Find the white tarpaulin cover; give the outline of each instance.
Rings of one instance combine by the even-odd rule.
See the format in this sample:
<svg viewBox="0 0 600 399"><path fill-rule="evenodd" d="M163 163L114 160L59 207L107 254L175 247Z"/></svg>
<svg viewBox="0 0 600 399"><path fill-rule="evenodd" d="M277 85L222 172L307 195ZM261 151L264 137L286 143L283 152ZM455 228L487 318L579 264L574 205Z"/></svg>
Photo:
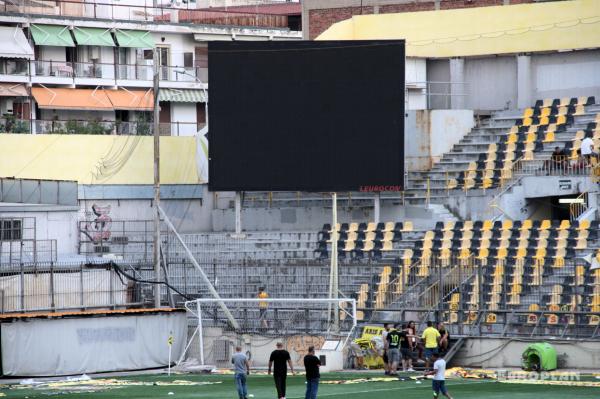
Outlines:
<svg viewBox="0 0 600 399"><path fill-rule="evenodd" d="M2 44L0 47L0 57L5 58L22 58L33 59L34 55L33 49L27 40L22 30L18 27L0 26L0 41Z"/></svg>
<svg viewBox="0 0 600 399"><path fill-rule="evenodd" d="M93 317L54 319L32 319L1 324L2 374L9 376L56 376L111 371L132 370L167 366L169 353L168 336L173 335L173 342L171 360L175 361L180 357L185 347L187 338L187 320L185 312L166 313L123 316Z"/></svg>

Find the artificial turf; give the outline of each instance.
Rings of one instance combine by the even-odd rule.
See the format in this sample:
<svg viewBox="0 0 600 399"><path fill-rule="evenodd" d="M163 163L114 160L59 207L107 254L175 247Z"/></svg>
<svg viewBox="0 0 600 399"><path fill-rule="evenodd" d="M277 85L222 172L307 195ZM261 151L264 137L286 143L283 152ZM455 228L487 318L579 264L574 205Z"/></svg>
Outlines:
<svg viewBox="0 0 600 399"><path fill-rule="evenodd" d="M111 398L143 398L147 399L158 398L186 399L190 398L217 399L238 399L232 375L204 375L180 374L169 377L165 375L147 375L116 378L121 381L129 381L149 384L118 387L110 389L92 388L96 392L81 392L85 389L85 383L81 386L77 384L68 387L40 388L5 387L0 389L0 395L4 394L6 398L47 398L51 396L65 397L69 399L88 398L106 399ZM551 386L547 385L512 384L500 383L489 380L453 379L447 381L448 390L456 399L497 398L523 399L528 398L563 399L567 397L581 399L590 398L600 398L600 387ZM346 384L320 384L318 398L343 399L431 398L431 381L423 381L420 385L411 379L403 381L375 381ZM271 376L264 375L250 375L248 379L249 394L254 395L254 399L269 399L277 397ZM304 399L304 376L288 376L287 399ZM322 375L322 381L335 380L340 381L376 377L371 373L366 374L346 373L330 373ZM184 380L196 383L210 383L205 385L161 385Z"/></svg>

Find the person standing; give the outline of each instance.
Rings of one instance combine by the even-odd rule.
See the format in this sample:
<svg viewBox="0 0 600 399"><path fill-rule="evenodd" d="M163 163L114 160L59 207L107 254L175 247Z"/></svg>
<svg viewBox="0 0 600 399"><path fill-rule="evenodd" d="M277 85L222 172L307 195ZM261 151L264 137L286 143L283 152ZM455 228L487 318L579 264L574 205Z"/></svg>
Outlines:
<svg viewBox="0 0 600 399"><path fill-rule="evenodd" d="M449 333L445 328L444 324L441 322L439 323L438 324L437 329L440 334L439 346L440 354L441 354L445 353L448 349L450 337Z"/></svg>
<svg viewBox="0 0 600 399"><path fill-rule="evenodd" d="M272 369L276 388L279 399L285 399L286 393L287 366L288 364L293 375L294 372L289 352L283 349L283 344L279 341L276 345L276 349L271 353L268 365L268 374L270 375Z"/></svg>
<svg viewBox="0 0 600 399"><path fill-rule="evenodd" d="M231 362L234 366L234 375L236 386L238 393L239 399L248 399L246 380L247 382L247 376L250 372L250 368L249 363L247 356L243 353L241 347L237 346L235 349L236 351L232 358Z"/></svg>
<svg viewBox="0 0 600 399"><path fill-rule="evenodd" d="M430 364L432 356L438 353L438 344L441 336L438 330L433 327L433 323L430 321L427 322L427 327L422 334L422 338L425 344L425 351L424 351L426 363L426 368L429 369Z"/></svg>
<svg viewBox="0 0 600 399"><path fill-rule="evenodd" d="M436 399L438 398L440 392L449 399L452 399L445 386L445 379L446 361L438 354L436 353L432 355L434 362L433 366L433 370L425 373L425 375L434 375L432 382L433 394L433 398Z"/></svg>
<svg viewBox="0 0 600 399"><path fill-rule="evenodd" d="M390 366L389 362L388 353L387 354L388 349L387 336L390 330L389 324L388 323L384 323L384 329L382 332L382 339L384 347L383 350L383 357L382 355L384 365L385 375L389 375L390 373Z"/></svg>
<svg viewBox="0 0 600 399"><path fill-rule="evenodd" d="M405 324L402 325L402 330L400 333L400 355L401 353L403 371L414 372L413 365L412 367L413 352L412 341L409 336L408 326Z"/></svg>
<svg viewBox="0 0 600 399"><path fill-rule="evenodd" d="M320 376L319 368L321 365L320 359L315 356L315 351L314 346L309 346L308 350L308 354L304 358L304 363L306 374L306 382L307 380L305 399L317 399L317 395Z"/></svg>
<svg viewBox="0 0 600 399"><path fill-rule="evenodd" d="M261 323L262 328L268 329L267 313L268 303L265 301L260 301L259 304L259 319ZM259 291L257 295L258 300L259 299L265 299L269 298L269 294L265 291L265 287L259 287Z"/></svg>
<svg viewBox="0 0 600 399"><path fill-rule="evenodd" d="M388 354L388 358L390 363L390 368L389 375L397 375L397 368L400 358L400 351L399 351L401 335L397 328L399 326L396 324L392 330L388 332L387 337Z"/></svg>

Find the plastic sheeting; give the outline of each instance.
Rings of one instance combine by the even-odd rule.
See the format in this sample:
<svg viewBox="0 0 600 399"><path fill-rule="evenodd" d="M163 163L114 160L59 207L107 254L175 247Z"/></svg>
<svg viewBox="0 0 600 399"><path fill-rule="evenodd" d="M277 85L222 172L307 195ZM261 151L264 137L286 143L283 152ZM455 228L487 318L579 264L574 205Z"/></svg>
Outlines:
<svg viewBox="0 0 600 399"><path fill-rule="evenodd" d="M169 358L168 336L174 336L171 359L175 361L180 357L185 347L187 336L187 320L185 311L166 314L151 314L131 316L57 319L38 319L1 324L2 371L5 376L56 376L99 372L133 370L167 366Z"/></svg>

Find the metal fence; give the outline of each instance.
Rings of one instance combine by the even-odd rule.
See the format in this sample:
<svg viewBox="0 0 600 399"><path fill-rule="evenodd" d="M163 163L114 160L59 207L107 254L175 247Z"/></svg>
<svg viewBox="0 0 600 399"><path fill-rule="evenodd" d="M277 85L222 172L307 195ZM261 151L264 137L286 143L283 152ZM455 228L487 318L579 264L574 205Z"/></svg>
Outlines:
<svg viewBox="0 0 600 399"><path fill-rule="evenodd" d="M121 308L142 306L148 304L147 299L151 290L150 284L137 282L133 280L125 278L111 267L104 265L91 265L48 262L38 262L29 264L9 265L3 265L0 271L0 313L13 313L18 312L81 310L100 308ZM125 272L134 277L142 279L142 274L139 267L127 266Z"/></svg>

